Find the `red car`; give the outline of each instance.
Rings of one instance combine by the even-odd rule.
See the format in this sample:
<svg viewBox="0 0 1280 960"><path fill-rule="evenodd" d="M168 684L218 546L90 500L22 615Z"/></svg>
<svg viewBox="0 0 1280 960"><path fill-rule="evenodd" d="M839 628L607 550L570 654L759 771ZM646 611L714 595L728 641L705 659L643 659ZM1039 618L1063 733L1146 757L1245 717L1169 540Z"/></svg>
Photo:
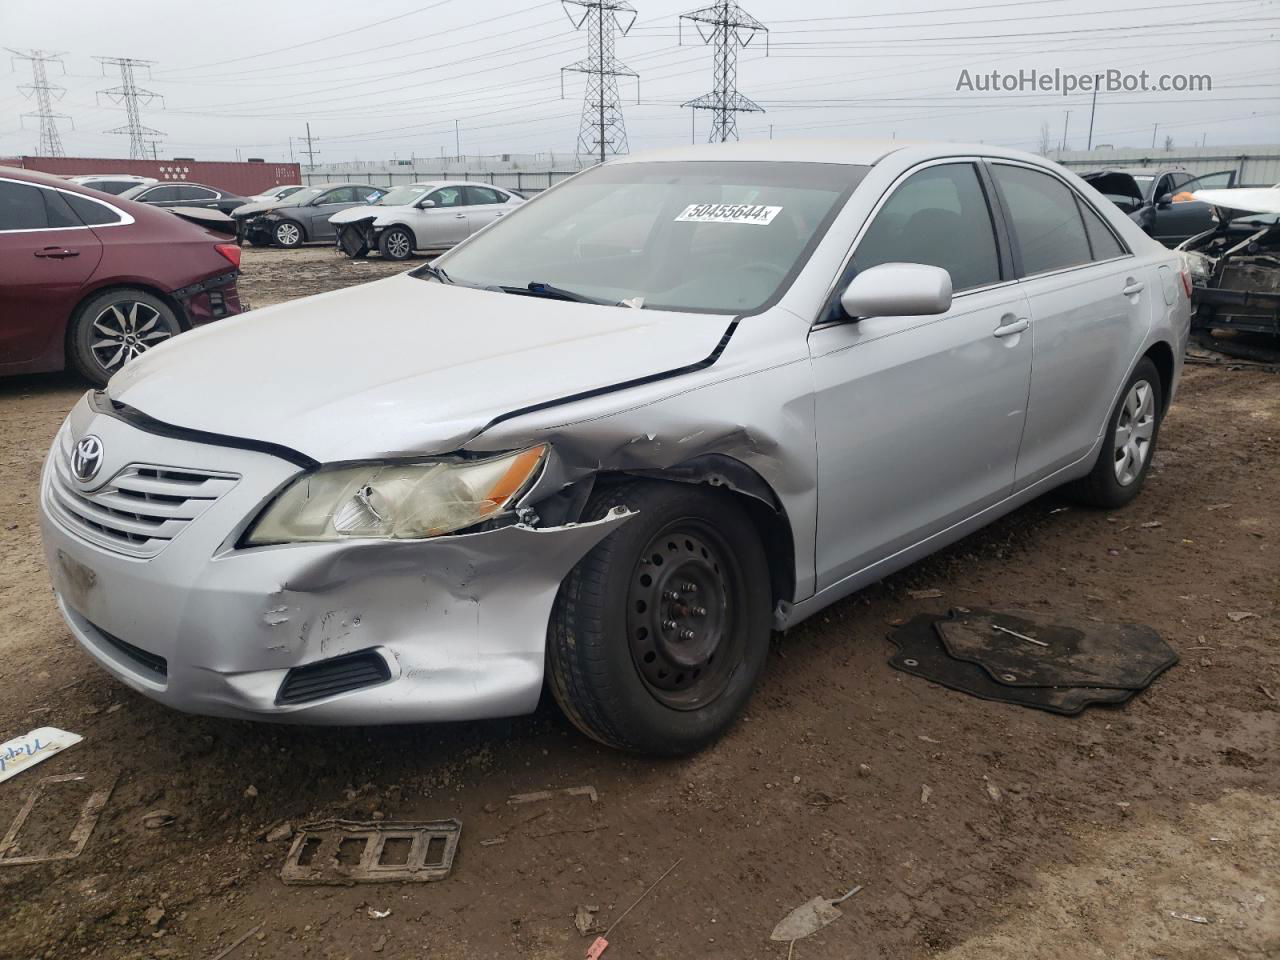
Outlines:
<svg viewBox="0 0 1280 960"><path fill-rule="evenodd" d="M0 166L0 375L52 371L71 367L99 386L133 357L186 330L242 311L237 285L241 251L236 244L169 211L83 188L62 178Z"/></svg>

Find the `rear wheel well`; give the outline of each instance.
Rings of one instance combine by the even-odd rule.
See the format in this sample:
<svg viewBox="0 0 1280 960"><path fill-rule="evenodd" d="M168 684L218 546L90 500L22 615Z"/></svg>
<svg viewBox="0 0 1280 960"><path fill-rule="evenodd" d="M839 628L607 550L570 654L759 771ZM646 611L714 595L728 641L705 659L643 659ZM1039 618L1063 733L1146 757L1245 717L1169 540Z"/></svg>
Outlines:
<svg viewBox="0 0 1280 960"><path fill-rule="evenodd" d="M70 313L64 334L64 364L68 370L71 366L72 342L76 326L86 305L103 294L116 290L138 290L155 297L173 309L183 332L192 328L184 306L169 294L149 284L138 282L119 282L96 288L83 296Z"/></svg>
<svg viewBox="0 0 1280 960"><path fill-rule="evenodd" d="M1169 344L1162 341L1156 343L1149 348L1145 356L1151 360L1156 368L1161 380L1162 416L1170 401L1171 389L1175 366L1175 359L1173 351Z"/></svg>

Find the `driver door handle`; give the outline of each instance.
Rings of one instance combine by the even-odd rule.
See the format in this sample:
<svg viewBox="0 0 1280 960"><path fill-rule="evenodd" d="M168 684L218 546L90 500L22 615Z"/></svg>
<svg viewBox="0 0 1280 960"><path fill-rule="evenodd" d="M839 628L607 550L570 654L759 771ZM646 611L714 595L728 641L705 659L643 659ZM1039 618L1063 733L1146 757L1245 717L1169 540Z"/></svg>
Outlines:
<svg viewBox="0 0 1280 960"><path fill-rule="evenodd" d="M455 214L455 219L465 219L466 215L461 213L457 213L459 214Z"/></svg>
<svg viewBox="0 0 1280 960"><path fill-rule="evenodd" d="M1127 296L1136 295L1142 292L1145 286L1143 282L1134 280L1130 278L1126 280L1126 285L1121 292Z"/></svg>
<svg viewBox="0 0 1280 960"><path fill-rule="evenodd" d="M997 327L993 332L994 337L1001 338L1024 332L1030 327L1030 320L1027 318L1016 318Z"/></svg>
<svg viewBox="0 0 1280 960"><path fill-rule="evenodd" d="M51 246L34 251L34 256L42 258L63 259L80 256L79 249Z"/></svg>

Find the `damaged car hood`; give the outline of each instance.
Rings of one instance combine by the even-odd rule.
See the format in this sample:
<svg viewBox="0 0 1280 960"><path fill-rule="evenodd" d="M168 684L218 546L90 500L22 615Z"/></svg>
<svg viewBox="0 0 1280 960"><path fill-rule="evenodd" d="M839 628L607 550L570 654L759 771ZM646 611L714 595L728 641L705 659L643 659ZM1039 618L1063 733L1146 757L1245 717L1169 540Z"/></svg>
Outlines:
<svg viewBox="0 0 1280 960"><path fill-rule="evenodd" d="M331 224L340 225L368 219L387 220L412 214L415 209L411 206L384 206L366 205L339 211L328 219Z"/></svg>
<svg viewBox="0 0 1280 960"><path fill-rule="evenodd" d="M1248 214L1280 214L1280 186L1265 188L1246 188L1197 190L1192 195L1197 199L1229 212L1231 219Z"/></svg>
<svg viewBox="0 0 1280 960"><path fill-rule="evenodd" d="M494 419L510 412L676 370L711 358L730 325L730 316L654 311L568 302L443 284L402 275L255 311L183 334L129 363L108 383L108 397L165 424L288 447L321 462L445 452L457 449Z"/></svg>

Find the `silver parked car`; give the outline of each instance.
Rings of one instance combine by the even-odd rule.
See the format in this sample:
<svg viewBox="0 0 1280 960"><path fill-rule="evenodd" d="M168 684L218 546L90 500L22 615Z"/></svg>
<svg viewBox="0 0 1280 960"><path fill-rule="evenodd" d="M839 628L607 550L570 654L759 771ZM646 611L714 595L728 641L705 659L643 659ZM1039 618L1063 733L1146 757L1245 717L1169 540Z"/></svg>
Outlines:
<svg viewBox="0 0 1280 960"><path fill-rule="evenodd" d="M523 197L488 184L462 182L421 182L396 187L367 206L348 208L329 218L337 233L339 248L355 259L376 248L386 259L407 260L415 250L441 250L450 248L508 213L524 201Z"/></svg>
<svg viewBox="0 0 1280 960"><path fill-rule="evenodd" d="M338 724L462 720L531 712L545 684L576 726L605 744L658 754L694 751L724 731L744 706L765 662L769 636L1064 483L1086 502L1117 508L1140 491L1180 372L1190 310L1181 262L1074 175L1040 158L1003 148L888 142L778 142L689 148L613 161L570 178L416 272L260 310L177 338L145 354L76 405L57 436L41 477L42 534L59 606L76 638L101 665L135 689L179 709L231 717Z"/></svg>

